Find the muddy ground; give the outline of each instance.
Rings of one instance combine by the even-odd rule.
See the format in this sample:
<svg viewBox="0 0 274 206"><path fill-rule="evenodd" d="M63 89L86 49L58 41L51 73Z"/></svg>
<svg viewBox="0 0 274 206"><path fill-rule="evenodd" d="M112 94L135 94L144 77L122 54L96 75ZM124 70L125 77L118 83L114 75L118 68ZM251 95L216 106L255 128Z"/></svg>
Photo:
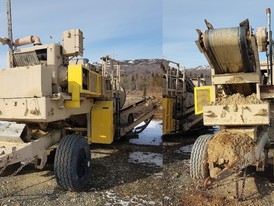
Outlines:
<svg viewBox="0 0 274 206"><path fill-rule="evenodd" d="M189 161L190 153L182 153L175 156L174 152L178 148L182 148L182 146L190 144L194 142L194 138L190 138L183 140L173 140L173 144L178 141L178 145L175 145L164 150L165 151L164 156L166 160L164 167L164 174L167 174L174 170L175 177L171 175L167 175L166 181L170 191L166 196L172 196L169 194L173 193L176 200L167 201L165 205L176 205L199 206L204 206L211 205L215 206L230 205L243 206L258 205L267 206L274 205L274 183L272 175L272 165L269 165L265 172L256 172L255 167L248 167L246 171L246 178L243 193L242 192L242 179L244 176L244 170L239 174L235 174L219 182L216 182L206 189L199 183L192 181L189 175ZM238 181L238 198L237 199L236 187ZM272 155L273 151L269 154ZM164 143L165 145L169 143Z"/></svg>
<svg viewBox="0 0 274 206"><path fill-rule="evenodd" d="M14 177L9 176L21 165L15 165L7 168L5 172L0 176L0 205L14 205L18 206L23 205L78 205L82 206L87 205L102 206L123 205L121 206L136 205L168 205L204 206L211 205L215 206L228 205L261 205L263 206L274 205L274 182L272 176L272 165L264 172L255 172L255 168L249 167L246 172L247 176L245 184L244 192L241 199L237 199L236 190L236 182L239 182L240 194L243 173L232 176L218 183L213 184L210 188L206 190L199 184L192 181L189 175L189 162L191 146L199 134L190 134L178 136L171 135L164 137L163 143L159 137L161 130L160 122L151 127L153 128L148 132L150 136L150 141L143 141L147 145L135 145L139 142L135 139L127 140L130 138L108 145L91 145L92 161L92 171L91 180L87 188L82 192L73 192L65 191L58 187L55 180L52 161L42 170L38 170L34 169L34 165L30 164L25 167Z"/></svg>
<svg viewBox="0 0 274 206"><path fill-rule="evenodd" d="M161 153L161 147L152 147L133 145L126 142L119 142L108 146L96 145L92 145L91 149L92 153L92 172L91 181L88 188L83 192L72 192L64 191L58 187L54 178L53 166L50 163L45 169L41 171L33 169L33 165L28 165L16 176L10 178L6 176L17 168L9 167L6 174L1 177L0 201L2 205L92 205L161 205L162 199L163 175L162 168L152 165L144 165L129 162L129 154L134 151L145 152L150 152Z"/></svg>
<svg viewBox="0 0 274 206"><path fill-rule="evenodd" d="M256 173L254 168L251 167L247 169L247 178L244 191L244 200L238 200L236 197L236 182L242 175L230 177L206 190L194 183L189 176L189 162L190 152L181 150L183 146L190 145L194 142L196 136L195 134L190 137L165 137L165 141L159 146L136 145L131 144L127 141L117 142L111 145L92 145L91 149L92 153L92 172L91 181L88 188L82 192L72 192L64 191L57 186L52 168L52 164L48 164L46 168L41 171L33 169L34 168L31 164L22 169L17 176L12 177L8 177L9 173L15 170L18 165L8 168L6 172L0 178L1 182L0 197L0 205L96 205L191 205L213 205L217 206L222 205L274 205L274 184L271 176L272 168L267 169L265 173ZM158 154L158 159L163 154L163 166L151 163L145 163L141 164L137 160L129 161L129 156L134 152L139 152L145 155L150 154Z"/></svg>

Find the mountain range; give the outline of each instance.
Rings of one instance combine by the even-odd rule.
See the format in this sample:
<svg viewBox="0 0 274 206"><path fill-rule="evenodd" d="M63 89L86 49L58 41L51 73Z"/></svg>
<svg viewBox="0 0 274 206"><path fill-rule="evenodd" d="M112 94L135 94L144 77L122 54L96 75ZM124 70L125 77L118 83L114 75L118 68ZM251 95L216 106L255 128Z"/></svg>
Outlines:
<svg viewBox="0 0 274 206"><path fill-rule="evenodd" d="M134 72L139 73L151 73L162 72L161 69L160 65L163 60L164 59L136 59L134 60L124 60L120 61L121 63L121 72L123 72L126 74ZM201 76L202 73L203 75L204 76L210 76L210 67L207 65L202 65L196 67L186 68L186 74L192 76ZM183 69L182 67L181 70Z"/></svg>
<svg viewBox="0 0 274 206"><path fill-rule="evenodd" d="M119 60L119 61L121 65L121 74L122 74L126 75L135 73L138 74L142 74L140 75L155 73L162 72L160 66L163 59L135 59L133 60ZM200 65L200 66L188 68L184 68L186 69L186 74L189 76L201 76L202 73L204 77L205 76L210 76L210 66L206 65ZM94 64L98 66L100 65L99 61L92 64ZM183 70L183 67L179 69Z"/></svg>

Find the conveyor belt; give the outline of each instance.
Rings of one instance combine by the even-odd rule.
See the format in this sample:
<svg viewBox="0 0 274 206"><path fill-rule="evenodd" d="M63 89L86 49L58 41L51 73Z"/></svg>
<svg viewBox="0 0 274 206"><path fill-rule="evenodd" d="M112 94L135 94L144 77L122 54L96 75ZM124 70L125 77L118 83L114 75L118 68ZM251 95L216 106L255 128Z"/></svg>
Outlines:
<svg viewBox="0 0 274 206"><path fill-rule="evenodd" d="M254 52L251 45L250 39L248 38L249 34L249 23L247 19L241 23L239 27L215 29L211 26L203 33L199 32L199 38L196 42L198 46L206 56L210 64L213 68L216 74L238 73L245 72L253 72L256 70ZM224 90L226 94L240 93L245 95L249 95L256 91L254 84L234 84L232 85L223 85Z"/></svg>
<svg viewBox="0 0 274 206"><path fill-rule="evenodd" d="M248 39L248 34L249 28L248 21L247 23L243 23L238 27L219 29L210 29L205 31L203 36L203 40L205 48L207 53L210 58L210 60L213 64L216 74L231 73L247 72L251 72L255 71L255 58L250 51L252 51L250 47L251 47L251 43Z"/></svg>
<svg viewBox="0 0 274 206"><path fill-rule="evenodd" d="M121 114L123 112L125 112L135 107L145 103L152 98L150 98L149 96L149 98L145 98L133 104L128 106L128 107L121 109L120 110Z"/></svg>

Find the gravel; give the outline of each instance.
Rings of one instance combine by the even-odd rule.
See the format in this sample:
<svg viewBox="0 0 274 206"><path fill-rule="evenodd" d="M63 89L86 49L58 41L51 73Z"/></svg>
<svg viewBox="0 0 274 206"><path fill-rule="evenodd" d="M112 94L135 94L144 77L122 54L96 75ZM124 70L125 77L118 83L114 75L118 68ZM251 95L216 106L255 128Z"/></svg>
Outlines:
<svg viewBox="0 0 274 206"><path fill-rule="evenodd" d="M232 176L214 184L208 190L204 190L201 186L191 180L189 173L189 164L190 152L179 152L185 146L193 144L197 135L191 135L191 137L166 137L164 141L160 146L150 145L134 145L126 141L122 142L117 142L111 145L91 145L92 159L92 170L91 181L88 188L81 192L77 192L65 191L59 188L55 181L52 163L48 165L42 170L38 170L34 169L34 165L29 164L15 176L10 178L8 175L14 171L21 165L15 165L7 168L5 172L0 178L0 205L13 205L17 206L30 205L36 206L49 205L77 205L81 206L88 205L101 206L120 205L124 206L139 205L165 205L169 206L176 205L193 205L197 206L202 205L274 205L274 187L273 180L271 176L273 170L269 169L264 173L256 173L254 168L248 168L244 194L245 199L240 201L236 197L235 182L239 181L240 188L242 174ZM156 162L162 158L163 164L158 166L152 162L139 164L131 161L130 155L135 153L140 154L145 154L145 157L156 158Z"/></svg>

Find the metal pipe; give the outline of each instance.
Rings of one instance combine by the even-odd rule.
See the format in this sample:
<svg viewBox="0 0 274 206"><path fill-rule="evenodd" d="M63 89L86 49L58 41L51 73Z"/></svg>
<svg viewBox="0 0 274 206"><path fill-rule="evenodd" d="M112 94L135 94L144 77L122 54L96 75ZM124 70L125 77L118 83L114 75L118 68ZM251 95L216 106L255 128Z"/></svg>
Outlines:
<svg viewBox="0 0 274 206"><path fill-rule="evenodd" d="M267 58L269 66L268 69L269 67L269 73L270 83L271 85L273 84L273 80L272 73L273 75L272 68L273 70L272 61L272 39L271 22L271 9L269 8L266 9L267 20L267 24L268 40L268 47Z"/></svg>
<svg viewBox="0 0 274 206"><path fill-rule="evenodd" d="M12 24L11 7L11 0L7 0L7 12L8 28L8 37L11 43L12 42L13 42L12 28ZM14 67L13 56L14 48L12 44L9 44L9 67L13 68Z"/></svg>
<svg viewBox="0 0 274 206"><path fill-rule="evenodd" d="M15 40L14 39L13 45L16 46L21 46L29 44L37 45L41 45L42 44L39 37L31 35L32 36L28 36L23 38L19 38Z"/></svg>

